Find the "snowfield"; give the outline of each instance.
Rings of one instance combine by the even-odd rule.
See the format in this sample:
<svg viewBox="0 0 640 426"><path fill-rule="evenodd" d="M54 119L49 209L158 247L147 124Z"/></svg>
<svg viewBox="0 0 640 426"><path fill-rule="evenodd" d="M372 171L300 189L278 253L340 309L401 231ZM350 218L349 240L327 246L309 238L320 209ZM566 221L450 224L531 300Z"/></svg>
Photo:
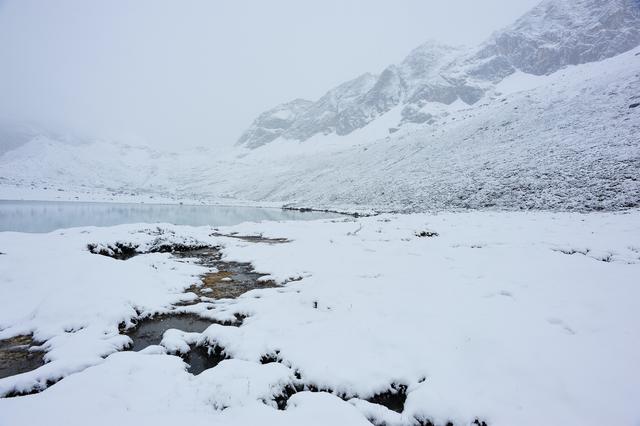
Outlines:
<svg viewBox="0 0 640 426"><path fill-rule="evenodd" d="M211 227L132 225L67 229L45 234L0 232L0 339L32 333L46 351L46 364L34 371L0 379L0 394L43 388L48 381L63 379L37 394L0 399L0 425L35 424L73 425L150 424L161 425L188 424L361 425L470 424L476 420L492 425L601 424L630 425L640 423L640 310L640 210L621 213L498 213L484 212L396 215L303 222L247 223L213 232ZM206 300L188 306L197 295L186 291L206 268L158 250L170 244L220 246L226 260L248 262L282 286L249 291L236 299ZM118 329L152 313L191 312L216 322L200 334L167 330L161 344L138 352L122 351L131 340ZM186 364L175 353L195 345L221 349L230 358L196 376L186 371ZM375 395L407 392L401 414L375 402ZM140 254L125 261L92 253L118 248L133 245ZM221 236L230 233L288 239L287 243L269 244ZM238 315L246 317L240 326L222 325ZM262 364L265 357L277 362Z"/></svg>

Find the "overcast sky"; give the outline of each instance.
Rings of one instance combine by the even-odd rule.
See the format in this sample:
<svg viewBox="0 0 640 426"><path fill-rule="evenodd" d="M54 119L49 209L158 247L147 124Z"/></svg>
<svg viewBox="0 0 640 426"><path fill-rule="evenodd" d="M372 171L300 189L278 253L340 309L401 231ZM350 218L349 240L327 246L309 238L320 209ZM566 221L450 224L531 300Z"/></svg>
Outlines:
<svg viewBox="0 0 640 426"><path fill-rule="evenodd" d="M316 99L333 86L367 71L379 72L387 65L399 61L413 48L430 38L454 44L478 44L493 31L509 24L540 0L236 0L230 1L178 0L172 1L150 0L0 0L0 120L25 120L41 123L54 130L176 149L201 145L218 148L231 145L259 113L279 103L298 97Z"/></svg>

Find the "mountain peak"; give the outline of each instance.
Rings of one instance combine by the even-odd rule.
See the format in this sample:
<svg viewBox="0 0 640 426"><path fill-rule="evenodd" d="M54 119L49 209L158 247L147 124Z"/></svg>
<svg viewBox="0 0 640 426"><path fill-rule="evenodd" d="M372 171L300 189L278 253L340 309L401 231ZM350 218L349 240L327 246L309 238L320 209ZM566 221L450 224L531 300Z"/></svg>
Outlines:
<svg viewBox="0 0 640 426"><path fill-rule="evenodd" d="M487 42L482 45L475 58L480 59L492 57L497 61L506 62L512 67L527 73L538 75L550 74L569 65L575 65L603 60L629 50L640 44L640 0L545 0L521 17L512 25L494 34Z"/></svg>
<svg viewBox="0 0 640 426"><path fill-rule="evenodd" d="M567 66L599 61L622 53L640 45L640 0L545 0L518 19L510 26L493 34L487 41L472 49L466 49L430 40L412 50L400 64L388 66L379 76L367 73L334 88L317 101L297 105L289 120L273 125L273 114L283 109L289 110L290 106L285 104L261 115L237 143L251 148L263 145L278 137L303 141L318 133L345 135L365 126L397 106L402 105L400 126L406 123L424 124L431 117L422 109L434 103L447 105L459 100L469 105L476 103L490 89L505 78L517 71L537 75L548 75Z"/></svg>

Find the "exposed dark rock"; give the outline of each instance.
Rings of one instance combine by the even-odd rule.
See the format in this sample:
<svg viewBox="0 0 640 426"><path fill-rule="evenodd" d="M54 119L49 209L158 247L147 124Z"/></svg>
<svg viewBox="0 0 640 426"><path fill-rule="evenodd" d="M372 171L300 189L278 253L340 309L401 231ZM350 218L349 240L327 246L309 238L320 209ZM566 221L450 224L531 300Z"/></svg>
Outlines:
<svg viewBox="0 0 640 426"><path fill-rule="evenodd" d="M92 253L101 255L109 257L120 260L127 260L137 255L139 253L135 250L139 247L130 243L122 243L118 242L114 244L107 247L101 247L96 244L88 244L87 249Z"/></svg>
<svg viewBox="0 0 640 426"><path fill-rule="evenodd" d="M209 235L219 237L225 237L238 239L243 241L255 243L278 244L287 243L291 241L284 238L272 238L264 237L260 235L247 235L249 236L230 234L223 234L216 232Z"/></svg>
<svg viewBox="0 0 640 426"><path fill-rule="evenodd" d="M266 364L278 362L281 362L282 360L279 356L279 351L276 351L276 352L268 354L263 355L260 360L261 364Z"/></svg>
<svg viewBox="0 0 640 426"><path fill-rule="evenodd" d="M440 235L436 232L432 231L422 231L414 233L416 236L421 238L425 237L429 238L434 237L436 237Z"/></svg>
<svg viewBox="0 0 640 426"><path fill-rule="evenodd" d="M391 410L401 413L403 412L406 399L407 386L403 384L397 384L393 383L387 391L375 395L365 400L371 403L381 405ZM322 388L312 384L304 383L301 379L295 387L291 386L287 387L278 398L278 408L285 409L289 398L294 394L301 391L314 392L324 392L332 394L346 401L353 398L358 398L360 396L341 393L329 388ZM271 362L281 362L282 360L276 356L269 355L263 357L263 364Z"/></svg>
<svg viewBox="0 0 640 426"><path fill-rule="evenodd" d="M366 400L369 402L376 404L382 405L391 410L400 413L404 412L404 406L407 396L406 392L407 390L407 386L403 384L399 384L393 383L388 391L377 394Z"/></svg>
<svg viewBox="0 0 640 426"><path fill-rule="evenodd" d="M274 401L275 401L279 410L285 410L287 406L287 403L290 397L296 393L302 390L302 388L297 388L291 385L287 385L274 397Z"/></svg>
<svg viewBox="0 0 640 426"><path fill-rule="evenodd" d="M263 113L256 119L252 125L240 138L237 143L239 145L245 145L249 148L256 148L274 140L288 131L298 118L302 114L313 105L313 102L301 99L297 99L290 102L283 104Z"/></svg>
<svg viewBox="0 0 640 426"><path fill-rule="evenodd" d="M92 253L109 257L120 260L127 260L139 254L152 253L181 253L198 250L211 247L201 244L192 244L170 243L161 242L152 246L151 248L145 251L140 251L138 245L130 243L117 242L104 246L92 243L87 245L87 249Z"/></svg>
<svg viewBox="0 0 640 426"><path fill-rule="evenodd" d="M429 419L416 419L417 425L420 426L463 426L461 425L457 425L450 421L440 425L433 423L433 421ZM488 425L485 421L477 419L473 419L475 420L470 424L473 426L488 426Z"/></svg>
<svg viewBox="0 0 640 426"><path fill-rule="evenodd" d="M222 361L230 358L222 347L218 345L211 346L213 347L195 346L187 353L183 357L189 365L188 371L193 374L196 375L208 369L213 368L219 364Z"/></svg>
<svg viewBox="0 0 640 426"><path fill-rule="evenodd" d="M15 391L17 390L12 391L0 396L0 397L5 398L9 398L33 395L41 392L60 381L62 379L61 377L54 380L48 380L43 384L39 385L28 391Z"/></svg>

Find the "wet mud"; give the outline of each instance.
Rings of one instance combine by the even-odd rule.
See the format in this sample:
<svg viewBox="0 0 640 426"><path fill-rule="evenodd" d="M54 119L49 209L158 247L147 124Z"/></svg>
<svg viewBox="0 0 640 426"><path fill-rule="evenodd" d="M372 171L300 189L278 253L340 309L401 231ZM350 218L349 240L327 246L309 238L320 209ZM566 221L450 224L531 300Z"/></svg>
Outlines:
<svg viewBox="0 0 640 426"><path fill-rule="evenodd" d="M260 273L255 271L250 263L234 262L223 261L221 254L217 249L207 248L176 253L176 257L189 258L197 258L196 263L208 267L217 269L217 271L204 274L202 277L202 282L187 289L187 292L195 293L200 298L222 299L231 298L236 298L242 294L252 290L257 289L277 287L277 284L271 280L264 280L266 274ZM199 300L191 303L197 303Z"/></svg>

